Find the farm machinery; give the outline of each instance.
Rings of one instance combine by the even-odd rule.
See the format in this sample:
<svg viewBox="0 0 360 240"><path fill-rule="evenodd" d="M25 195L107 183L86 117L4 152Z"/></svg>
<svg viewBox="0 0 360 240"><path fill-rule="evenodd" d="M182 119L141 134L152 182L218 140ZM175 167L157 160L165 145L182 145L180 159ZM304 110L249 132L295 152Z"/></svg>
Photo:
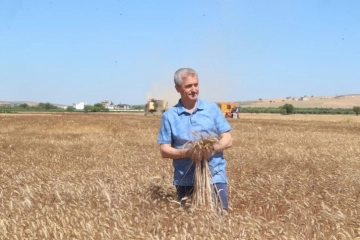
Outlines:
<svg viewBox="0 0 360 240"><path fill-rule="evenodd" d="M167 107L168 103L163 100L155 99L150 99L145 105L145 111L144 115L152 114L154 115L161 114L167 110Z"/></svg>
<svg viewBox="0 0 360 240"><path fill-rule="evenodd" d="M237 103L233 102L218 102L217 104L219 107L221 111L224 115L227 119L227 117L232 118L239 118L239 108Z"/></svg>

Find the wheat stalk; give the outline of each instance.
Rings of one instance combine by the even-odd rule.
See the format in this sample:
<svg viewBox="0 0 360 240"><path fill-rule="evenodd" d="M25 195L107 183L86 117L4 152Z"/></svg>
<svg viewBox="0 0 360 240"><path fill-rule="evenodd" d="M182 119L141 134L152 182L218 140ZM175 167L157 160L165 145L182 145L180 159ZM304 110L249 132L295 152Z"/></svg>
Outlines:
<svg viewBox="0 0 360 240"><path fill-rule="evenodd" d="M218 206L217 201L213 201L216 195L214 187L211 186L211 181L212 175L208 164L208 160L209 160L213 151L213 144L219 141L217 138L212 136L205 136L201 135L199 140L187 142L184 147L189 149L195 156L196 154L201 161L193 161L193 164L195 164L194 187L191 202L192 207L199 208L199 207L211 210L215 210ZM192 133L196 136L199 136L195 133Z"/></svg>

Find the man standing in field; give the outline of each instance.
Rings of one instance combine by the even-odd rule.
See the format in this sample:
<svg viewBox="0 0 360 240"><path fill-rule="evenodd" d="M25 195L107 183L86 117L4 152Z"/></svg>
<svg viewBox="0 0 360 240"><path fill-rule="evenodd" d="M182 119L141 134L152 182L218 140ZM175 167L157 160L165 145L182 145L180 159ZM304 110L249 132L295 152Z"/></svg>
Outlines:
<svg viewBox="0 0 360 240"><path fill-rule="evenodd" d="M216 104L199 99L199 85L198 74L192 68L181 68L175 72L174 78L175 88L180 95L178 103L163 114L158 139L158 144L160 144L160 152L162 157L173 159L174 175L173 183L176 187L178 200L181 201L185 196L189 196L193 193L194 177L194 161L198 161L202 159L208 159L209 166L212 175L211 184L215 184L218 194L221 200L223 209L228 209L228 195L227 184L226 161L223 156L223 151L232 146L232 138L230 133L231 127ZM213 144L211 152L203 152L202 155L195 155L193 152L183 148L184 144L190 141L197 141L200 135L211 136L217 136L219 141Z"/></svg>

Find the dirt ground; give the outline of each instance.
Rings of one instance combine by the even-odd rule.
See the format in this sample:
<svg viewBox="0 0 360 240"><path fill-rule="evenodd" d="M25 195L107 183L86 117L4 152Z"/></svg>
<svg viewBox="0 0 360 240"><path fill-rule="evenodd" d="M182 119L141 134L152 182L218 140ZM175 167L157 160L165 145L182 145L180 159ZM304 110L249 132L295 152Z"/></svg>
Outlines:
<svg viewBox="0 0 360 240"><path fill-rule="evenodd" d="M306 100L301 100L301 98L282 98L264 99L261 101L245 102L240 104L241 107L278 107L283 105L287 103L291 104L295 107L306 108L351 108L355 106L360 106L360 95L351 95L353 96L332 97L328 96L320 97L309 97L303 98Z"/></svg>

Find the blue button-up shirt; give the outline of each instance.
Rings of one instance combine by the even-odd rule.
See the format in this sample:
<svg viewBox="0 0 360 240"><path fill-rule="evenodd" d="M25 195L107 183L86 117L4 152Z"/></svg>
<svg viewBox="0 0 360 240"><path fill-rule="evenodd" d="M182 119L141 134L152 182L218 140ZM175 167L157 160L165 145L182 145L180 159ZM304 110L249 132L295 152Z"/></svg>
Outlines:
<svg viewBox="0 0 360 240"><path fill-rule="evenodd" d="M196 109L190 114L182 105L180 100L175 106L164 112L158 136L158 144L171 144L172 147L180 149L188 142L197 140L202 136L213 136L217 137L221 134L230 131L231 127L225 118L217 104L198 99L197 102ZM182 158L180 159L173 160L174 172L174 178L173 185L192 186L194 181L194 170L195 170L193 162L190 158ZM221 151L212 156L208 163L212 174L212 183L227 183L226 162Z"/></svg>

